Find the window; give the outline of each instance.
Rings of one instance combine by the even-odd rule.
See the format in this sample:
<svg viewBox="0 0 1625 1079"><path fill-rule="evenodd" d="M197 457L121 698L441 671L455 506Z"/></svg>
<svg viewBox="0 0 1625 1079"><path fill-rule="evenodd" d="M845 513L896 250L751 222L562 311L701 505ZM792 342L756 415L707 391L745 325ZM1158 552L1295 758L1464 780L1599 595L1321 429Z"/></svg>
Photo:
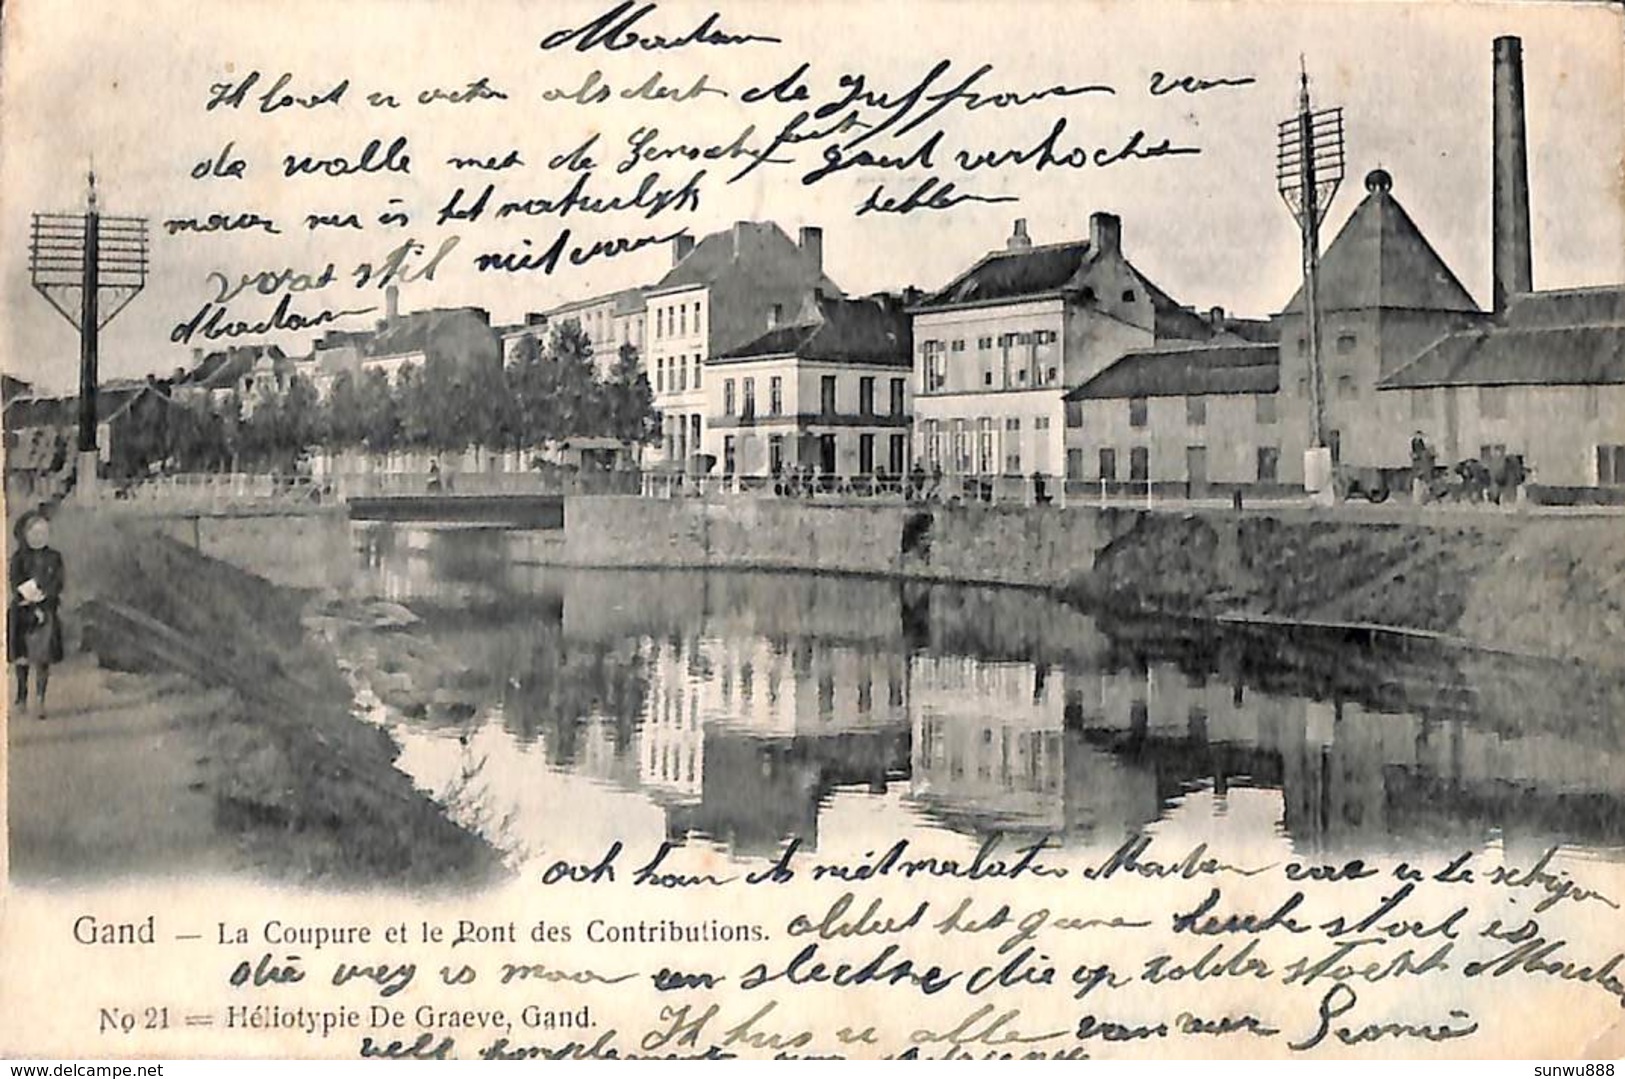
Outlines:
<svg viewBox="0 0 1625 1079"><path fill-rule="evenodd" d="M1301 336L1296 339L1296 350L1298 354L1302 355L1306 353L1307 349L1307 339Z"/></svg>
<svg viewBox="0 0 1625 1079"><path fill-rule="evenodd" d="M1021 459L1021 422L1019 418L1011 417L1006 419L1004 427L1004 472L1010 475L1020 475L1022 470Z"/></svg>
<svg viewBox="0 0 1625 1079"><path fill-rule="evenodd" d="M942 438L940 422L936 420L926 420L923 426L924 440L924 452L927 466L933 469L940 468L942 464Z"/></svg>
<svg viewBox="0 0 1625 1079"><path fill-rule="evenodd" d="M771 376L770 381L770 391L769 414L773 416L783 415L783 381L781 376Z"/></svg>
<svg viewBox="0 0 1625 1079"><path fill-rule="evenodd" d="M983 336L978 339L978 349L983 351L992 349L993 341L992 336Z"/></svg>
<svg viewBox="0 0 1625 1079"><path fill-rule="evenodd" d="M983 375L983 386L992 386L993 382L992 372L989 370L984 370Z"/></svg>
<svg viewBox="0 0 1625 1079"><path fill-rule="evenodd" d="M924 391L929 393L942 389L946 383L946 358L941 341L928 340L921 343L921 351L925 369Z"/></svg>
<svg viewBox="0 0 1625 1079"><path fill-rule="evenodd" d="M1065 423L1068 428L1081 428L1083 424L1083 402L1074 400L1068 400L1064 402L1065 416Z"/></svg>
<svg viewBox="0 0 1625 1079"><path fill-rule="evenodd" d="M890 382L890 415L899 417L904 415L906 410L905 399L906 391L905 380L901 378L892 378Z"/></svg>
<svg viewBox="0 0 1625 1079"><path fill-rule="evenodd" d="M1410 394L1410 414L1413 419L1427 418L1433 416L1433 393L1431 389L1411 389Z"/></svg>
<svg viewBox="0 0 1625 1079"><path fill-rule="evenodd" d="M735 379L730 378L724 380L724 416L734 416L736 411Z"/></svg>
<svg viewBox="0 0 1625 1079"><path fill-rule="evenodd" d="M1297 381L1297 393L1299 397L1308 397L1309 393L1309 381L1307 376L1300 376Z"/></svg>
<svg viewBox="0 0 1625 1079"><path fill-rule="evenodd" d="M683 391L687 389L687 366L680 363L678 371L678 380L677 391Z"/></svg>
<svg viewBox="0 0 1625 1079"><path fill-rule="evenodd" d="M1340 375L1337 379L1336 387L1338 398L1352 398L1358 396L1354 378L1350 375Z"/></svg>
<svg viewBox="0 0 1625 1079"><path fill-rule="evenodd" d="M859 439L859 475L870 475L874 472L875 438L874 434L860 434Z"/></svg>
<svg viewBox="0 0 1625 1079"><path fill-rule="evenodd" d="M1099 452L1099 478L1104 481L1115 482L1117 478L1117 452L1115 448L1101 448Z"/></svg>
<svg viewBox="0 0 1625 1079"><path fill-rule="evenodd" d="M1136 293L1132 290L1124 290L1121 295L1122 302L1127 303L1133 303L1136 299Z"/></svg>
<svg viewBox="0 0 1625 1079"><path fill-rule="evenodd" d="M1277 400L1275 394L1255 394L1255 422L1262 425L1275 424L1278 418L1277 407Z"/></svg>
<svg viewBox="0 0 1625 1079"><path fill-rule="evenodd" d="M694 331L696 335L701 334L701 330L702 321L701 317L702 305L700 301L696 301L694 305Z"/></svg>
<svg viewBox="0 0 1625 1079"><path fill-rule="evenodd" d="M869 416L874 415L874 402L875 378L871 376L862 376L859 383L859 410L862 415Z"/></svg>
<svg viewBox="0 0 1625 1079"><path fill-rule="evenodd" d="M1144 482L1148 481L1149 466L1148 447L1132 447L1130 453L1130 482Z"/></svg>
<svg viewBox="0 0 1625 1079"><path fill-rule="evenodd" d="M686 336L687 332L687 308L685 306L679 309L679 334Z"/></svg>
<svg viewBox="0 0 1625 1079"><path fill-rule="evenodd" d="M952 430L951 459L952 468L962 474L971 472L971 457L969 419L956 419Z"/></svg>
<svg viewBox="0 0 1625 1079"><path fill-rule="evenodd" d="M776 327L783 321L783 308L781 304L773 304L771 307L769 327Z"/></svg>
<svg viewBox="0 0 1625 1079"><path fill-rule="evenodd" d="M1071 480L1082 479L1083 455L1083 450L1076 448L1069 448L1066 452L1066 479Z"/></svg>
<svg viewBox="0 0 1625 1079"><path fill-rule="evenodd" d="M784 445L784 437L780 435L771 435L768 442L769 466L769 472L774 475L781 474L783 467Z"/></svg>
<svg viewBox="0 0 1625 1079"><path fill-rule="evenodd" d="M736 445L735 436L728 435L724 437L724 452L723 469L724 475L734 475L736 462Z"/></svg>
<svg viewBox="0 0 1625 1079"><path fill-rule="evenodd" d="M1507 413L1508 388L1500 386L1481 386L1478 391L1479 403L1479 410L1482 418L1489 419L1504 419Z"/></svg>
<svg viewBox="0 0 1625 1079"><path fill-rule="evenodd" d="M1345 333L1339 335L1336 340L1336 347L1339 354L1345 354L1352 353L1356 347L1357 341L1356 336L1351 333Z"/></svg>
<svg viewBox="0 0 1625 1079"><path fill-rule="evenodd" d="M750 420L755 414L755 383L753 377L748 377L743 379L742 417Z"/></svg>
<svg viewBox="0 0 1625 1079"><path fill-rule="evenodd" d="M655 388L657 392L663 392L665 380L665 361L663 357L658 357L657 362L656 381Z"/></svg>
<svg viewBox="0 0 1625 1079"><path fill-rule="evenodd" d="M1040 431L1048 431L1050 427L1050 417L1046 416L1041 416L1034 419L1034 429Z"/></svg>
<svg viewBox="0 0 1625 1079"><path fill-rule="evenodd" d="M1278 483L1279 459L1279 449L1275 447L1266 447L1262 446L1257 448L1257 478L1259 483Z"/></svg>
<svg viewBox="0 0 1625 1079"><path fill-rule="evenodd" d="M1598 484L1608 486L1625 486L1625 445L1598 445L1596 453L1597 459Z"/></svg>
<svg viewBox="0 0 1625 1079"><path fill-rule="evenodd" d="M1186 404L1187 424L1191 426L1201 426L1206 423L1207 415L1207 405L1205 396L1197 395L1186 396Z"/></svg>
<svg viewBox="0 0 1625 1079"><path fill-rule="evenodd" d="M976 470L977 474L991 474L994 470L994 422L992 418L984 417L977 420L977 431Z"/></svg>
<svg viewBox="0 0 1625 1079"><path fill-rule="evenodd" d="M907 470L907 436L903 434L892 434L889 439L888 472L896 477L901 475Z"/></svg>
<svg viewBox="0 0 1625 1079"><path fill-rule="evenodd" d="M1144 428L1147 424L1148 400L1144 397L1130 397L1129 404L1130 426L1136 428Z"/></svg>
<svg viewBox="0 0 1625 1079"><path fill-rule="evenodd" d="M701 389L701 378L702 360L700 354L694 355L693 372L693 384L695 389Z"/></svg>
<svg viewBox="0 0 1625 1079"><path fill-rule="evenodd" d="M1327 440L1326 444L1331 454L1332 463L1335 465L1341 462L1341 439L1339 430L1332 430L1327 433Z"/></svg>
<svg viewBox="0 0 1625 1079"><path fill-rule="evenodd" d="M836 410L836 376L832 375L821 376L821 412L826 415L833 415Z"/></svg>
<svg viewBox="0 0 1625 1079"><path fill-rule="evenodd" d="M962 339L954 339L950 344L950 351L954 353L959 353L964 351L966 342Z"/></svg>

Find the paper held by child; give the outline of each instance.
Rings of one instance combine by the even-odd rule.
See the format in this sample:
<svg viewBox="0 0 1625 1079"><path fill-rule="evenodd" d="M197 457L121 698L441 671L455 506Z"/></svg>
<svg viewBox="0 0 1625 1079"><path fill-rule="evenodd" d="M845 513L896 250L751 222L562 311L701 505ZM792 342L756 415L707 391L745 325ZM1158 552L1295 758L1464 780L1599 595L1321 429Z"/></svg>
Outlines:
<svg viewBox="0 0 1625 1079"><path fill-rule="evenodd" d="M36 604L42 602L46 597L36 580L31 578L18 587L18 593L25 604Z"/></svg>

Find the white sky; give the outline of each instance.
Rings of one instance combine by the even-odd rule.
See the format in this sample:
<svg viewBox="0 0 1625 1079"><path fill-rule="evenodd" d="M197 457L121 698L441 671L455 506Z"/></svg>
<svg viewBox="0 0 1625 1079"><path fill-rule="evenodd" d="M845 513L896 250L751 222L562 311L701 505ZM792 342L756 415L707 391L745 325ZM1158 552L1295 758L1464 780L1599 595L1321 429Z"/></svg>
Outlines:
<svg viewBox="0 0 1625 1079"><path fill-rule="evenodd" d="M1619 12L1600 5L968 2L725 4L722 26L783 37L784 44L690 48L664 53L540 51L539 39L610 5L256 0L231 4L10 1L5 5L0 204L0 368L57 389L76 383L76 334L28 285L26 232L30 212L80 209L86 163L94 155L106 211L153 218L153 269L148 288L102 335L103 377L167 371L190 360L169 330L209 298L208 271L309 270L379 258L408 235L431 243L456 230L464 241L434 282L405 287L402 308L475 303L505 322L562 300L654 280L670 265L667 249L651 249L555 274L479 275L470 263L475 252L551 242L560 222L534 219L435 229L433 215L455 186L498 182L498 198L561 195L569 181L543 164L596 130L611 161L639 123L659 125L662 143L726 141L754 121L762 145L794 108L738 103L738 92L809 62L814 104L835 94L842 73L865 71L873 87L903 91L941 57L961 71L993 63L979 90L1031 90L1061 83L1111 83L1119 92L943 116L949 147L1027 147L1065 115L1065 146L1118 144L1137 127L1203 148L1202 155L1078 171L1017 169L970 177L938 167L965 190L1019 196L1021 202L857 219L852 211L874 182L899 195L922 175L847 174L806 188L799 169L766 169L730 188L715 163L699 212L687 218L571 217L577 240L669 233L685 223L696 236L745 218L824 226L827 272L848 292L942 284L1004 238L1019 215L1040 244L1085 234L1091 210L1120 213L1128 257L1180 301L1262 316L1290 297L1299 271L1295 231L1274 186L1275 123L1293 111L1299 53L1305 56L1320 104L1346 108L1349 177L1330 214L1326 242L1363 194L1362 176L1378 164L1394 173L1394 192L1477 299L1488 303L1491 39L1506 32L1523 36L1537 288L1625 281L1625 64ZM306 113L204 110L209 84L259 69L262 89L286 70L303 93L353 81L342 107ZM662 69L671 85L686 86L702 72L734 96L687 103L577 105L541 101L545 88L574 88L596 67L617 90ZM410 137L413 175L281 180L282 153L356 154L369 138ZM166 236L164 218L252 210L277 216L284 235ZM511 95L508 101L373 109L364 94L462 86L483 75ZM309 210L356 210L369 222L393 196L414 213L410 228L305 234L299 219ZM1155 69L1178 75L1257 77L1251 87L1152 98L1144 89ZM638 29L681 35L712 8L664 1ZM233 139L249 178L194 181L186 174ZM447 155L499 156L517 147L528 167L488 176L450 170ZM343 285L293 297L298 312L382 304ZM606 159L592 183L599 194L631 193L636 177L614 176ZM245 296L231 303L232 317L263 318L276 299ZM675 161L662 172L674 184L695 167Z"/></svg>

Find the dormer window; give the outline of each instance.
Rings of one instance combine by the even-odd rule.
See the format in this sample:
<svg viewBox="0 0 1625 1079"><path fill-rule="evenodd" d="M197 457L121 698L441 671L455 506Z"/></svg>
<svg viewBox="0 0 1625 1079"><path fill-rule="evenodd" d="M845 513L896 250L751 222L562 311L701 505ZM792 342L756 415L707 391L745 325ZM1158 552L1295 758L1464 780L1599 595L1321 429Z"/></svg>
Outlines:
<svg viewBox="0 0 1625 1079"><path fill-rule="evenodd" d="M1123 291L1121 298L1123 303L1132 303L1136 301L1136 294L1133 289Z"/></svg>

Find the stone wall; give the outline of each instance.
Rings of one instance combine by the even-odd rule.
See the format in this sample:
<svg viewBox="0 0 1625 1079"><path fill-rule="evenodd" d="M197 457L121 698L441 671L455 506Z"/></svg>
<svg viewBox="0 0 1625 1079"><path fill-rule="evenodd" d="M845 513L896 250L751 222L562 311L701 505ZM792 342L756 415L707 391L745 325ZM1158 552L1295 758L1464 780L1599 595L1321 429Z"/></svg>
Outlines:
<svg viewBox="0 0 1625 1079"><path fill-rule="evenodd" d="M862 505L745 498L711 501L582 496L566 500L564 539L540 536L518 541L516 554L521 560L584 566L781 569L898 576L916 579L1046 586L1058 586L1091 569L1095 552L1130 525L1137 512L1088 508L1034 510L1019 507Z"/></svg>

